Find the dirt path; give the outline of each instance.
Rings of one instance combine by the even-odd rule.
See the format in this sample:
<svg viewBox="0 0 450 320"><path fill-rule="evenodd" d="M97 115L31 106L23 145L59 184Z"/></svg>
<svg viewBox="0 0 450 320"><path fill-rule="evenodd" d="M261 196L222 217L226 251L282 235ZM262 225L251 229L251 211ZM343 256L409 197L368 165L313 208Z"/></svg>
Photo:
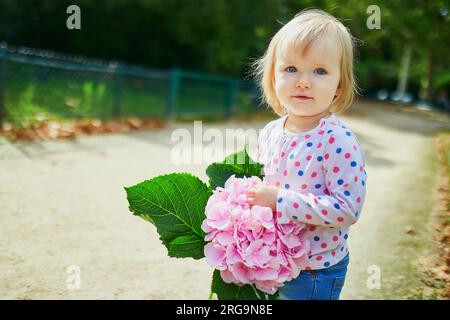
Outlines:
<svg viewBox="0 0 450 320"><path fill-rule="evenodd" d="M48 142L36 144L17 143L13 145L0 140L0 284L0 298L25 299L208 299L212 271L205 261L168 258L153 226L129 213L123 188L163 173L188 171L207 181L204 171L207 165L186 165L181 168L170 162L172 127L156 132L145 132L81 138L71 142ZM423 250L427 240L435 170L432 164L434 155L431 133L438 128L449 127L448 123L426 120L413 116L377 109L363 109L355 116L342 118L358 136L366 153L368 184L366 204L360 220L352 229L350 240L351 261L347 282L342 295L343 299L382 298L405 298L409 293L411 287L421 285L413 273L417 267L416 258ZM381 271L381 289L369 290L366 285L367 267L377 264ZM79 266L81 273L81 289L69 290L67 268L72 265ZM264 122L253 123L208 124L203 127L234 128L262 127ZM402 230L406 224L416 229L416 234L407 234ZM182 124L188 129L192 124Z"/></svg>

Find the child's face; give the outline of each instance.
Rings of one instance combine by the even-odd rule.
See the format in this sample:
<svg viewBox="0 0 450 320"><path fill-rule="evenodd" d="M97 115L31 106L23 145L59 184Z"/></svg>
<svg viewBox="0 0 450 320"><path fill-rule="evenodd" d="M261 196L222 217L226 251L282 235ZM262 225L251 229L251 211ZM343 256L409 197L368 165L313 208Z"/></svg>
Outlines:
<svg viewBox="0 0 450 320"><path fill-rule="evenodd" d="M333 37L329 36L316 40L305 53L303 57L300 52L288 52L282 57L278 56L275 66L275 90L278 98L289 114L300 116L312 116L323 112L329 108L335 95L339 94L340 89L338 89L340 78L340 50L336 42ZM311 98L305 99L296 98L301 95Z"/></svg>

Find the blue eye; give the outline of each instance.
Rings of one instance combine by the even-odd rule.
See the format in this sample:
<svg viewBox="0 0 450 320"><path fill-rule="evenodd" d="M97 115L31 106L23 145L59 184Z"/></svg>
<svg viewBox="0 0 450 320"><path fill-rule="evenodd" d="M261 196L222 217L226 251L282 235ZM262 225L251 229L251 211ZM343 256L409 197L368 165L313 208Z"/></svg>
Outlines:
<svg viewBox="0 0 450 320"><path fill-rule="evenodd" d="M326 70L322 68L318 68L314 70L314 74L315 73L319 75L323 75L327 74Z"/></svg>
<svg viewBox="0 0 450 320"><path fill-rule="evenodd" d="M296 72L297 69L295 67L291 66L290 66L285 69L285 70L290 73L292 72Z"/></svg>

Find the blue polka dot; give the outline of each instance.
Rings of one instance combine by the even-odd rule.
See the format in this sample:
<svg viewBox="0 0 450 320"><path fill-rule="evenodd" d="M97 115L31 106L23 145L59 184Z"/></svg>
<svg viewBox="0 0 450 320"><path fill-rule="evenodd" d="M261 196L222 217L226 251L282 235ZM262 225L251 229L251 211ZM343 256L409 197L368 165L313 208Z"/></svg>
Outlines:
<svg viewBox="0 0 450 320"><path fill-rule="evenodd" d="M324 265L325 267L329 267L330 265L330 263L329 262L325 262Z"/></svg>
<svg viewBox="0 0 450 320"><path fill-rule="evenodd" d="M342 149L342 147L341 149L340 147L336 149L336 153L339 153L337 154L341 153Z"/></svg>
<svg viewBox="0 0 450 320"><path fill-rule="evenodd" d="M343 235L342 234L341 230L340 232L339 230L339 236Z"/></svg>
<svg viewBox="0 0 450 320"><path fill-rule="evenodd" d="M317 200L321 200L321 197L320 196L316 197L319 199Z"/></svg>
<svg viewBox="0 0 450 320"><path fill-rule="evenodd" d="M285 188L288 189L290 188L290 185L289 184L285 184Z"/></svg>
<svg viewBox="0 0 450 320"><path fill-rule="evenodd" d="M355 215L357 217L359 213L360 212L356 212Z"/></svg>
<svg viewBox="0 0 450 320"><path fill-rule="evenodd" d="M357 164L354 160L353 162L352 160L351 165L353 167L357 166Z"/></svg>
<svg viewBox="0 0 450 320"><path fill-rule="evenodd" d="M320 237L319 236L315 236L314 239L316 241L320 241Z"/></svg>
<svg viewBox="0 0 450 320"><path fill-rule="evenodd" d="M322 156L318 156L317 159L319 162L323 160L323 157Z"/></svg>
<svg viewBox="0 0 450 320"><path fill-rule="evenodd" d="M340 209L340 208L339 204L335 203L334 206L336 209Z"/></svg>
<svg viewBox="0 0 450 320"><path fill-rule="evenodd" d="M299 172L298 170L298 175L301 176L303 176L304 173L301 169Z"/></svg>
<svg viewBox="0 0 450 320"><path fill-rule="evenodd" d="M361 180L363 187L365 184L364 180L363 179L362 182Z"/></svg>
<svg viewBox="0 0 450 320"><path fill-rule="evenodd" d="M281 203L282 202L282 198L280 198L282 197L278 198L278 203Z"/></svg>
<svg viewBox="0 0 450 320"><path fill-rule="evenodd" d="M311 204L307 203L308 208L309 207L312 207Z"/></svg>
<svg viewBox="0 0 450 320"><path fill-rule="evenodd" d="M341 179L340 179L337 181L338 185L341 185L345 182Z"/></svg>
<svg viewBox="0 0 450 320"><path fill-rule="evenodd" d="M334 130L328 130L327 133L328 134L332 132Z"/></svg>
<svg viewBox="0 0 450 320"><path fill-rule="evenodd" d="M345 240L349 239L348 238L348 234L345 234L344 237Z"/></svg>
<svg viewBox="0 0 450 320"><path fill-rule="evenodd" d="M294 154L290 154L289 158L290 156L290 159L292 159L294 158Z"/></svg>
<svg viewBox="0 0 450 320"><path fill-rule="evenodd" d="M347 136L351 136L351 133L347 131L346 134Z"/></svg>
<svg viewBox="0 0 450 320"><path fill-rule="evenodd" d="M341 247L340 251L342 252L344 249L344 247Z"/></svg>
<svg viewBox="0 0 450 320"><path fill-rule="evenodd" d="M350 196L350 193L347 189L345 192L344 190L344 195L349 196Z"/></svg>
<svg viewBox="0 0 450 320"><path fill-rule="evenodd" d="M295 215L293 215L293 219L296 220L299 218Z"/></svg>
<svg viewBox="0 0 450 320"><path fill-rule="evenodd" d="M315 187L317 189L319 189L321 186L321 184L316 184Z"/></svg>
<svg viewBox="0 0 450 320"><path fill-rule="evenodd" d="M310 147L314 144L312 142L308 142L306 145L308 147Z"/></svg>
<svg viewBox="0 0 450 320"><path fill-rule="evenodd" d="M325 221L325 225L329 225L330 223L331 222Z"/></svg>

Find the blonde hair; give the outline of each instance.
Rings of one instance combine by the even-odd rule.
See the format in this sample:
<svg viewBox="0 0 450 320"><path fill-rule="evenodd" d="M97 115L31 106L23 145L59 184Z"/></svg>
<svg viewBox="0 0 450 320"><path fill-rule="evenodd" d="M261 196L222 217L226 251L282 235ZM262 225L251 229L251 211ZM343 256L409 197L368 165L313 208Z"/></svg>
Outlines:
<svg viewBox="0 0 450 320"><path fill-rule="evenodd" d="M341 49L340 74L340 80L339 85L341 92L332 102L328 110L331 112L342 112L350 106L358 93L358 89L353 71L353 55L354 39L347 28L337 19L331 15L319 9L306 9L298 13L273 36L267 50L263 56L252 63L251 67L252 75L256 78L258 86L262 92L263 101L277 114L281 116L287 114L276 95L275 90L275 65L277 56L286 50L301 48L306 51L312 43L319 38L329 33L334 31Z"/></svg>

